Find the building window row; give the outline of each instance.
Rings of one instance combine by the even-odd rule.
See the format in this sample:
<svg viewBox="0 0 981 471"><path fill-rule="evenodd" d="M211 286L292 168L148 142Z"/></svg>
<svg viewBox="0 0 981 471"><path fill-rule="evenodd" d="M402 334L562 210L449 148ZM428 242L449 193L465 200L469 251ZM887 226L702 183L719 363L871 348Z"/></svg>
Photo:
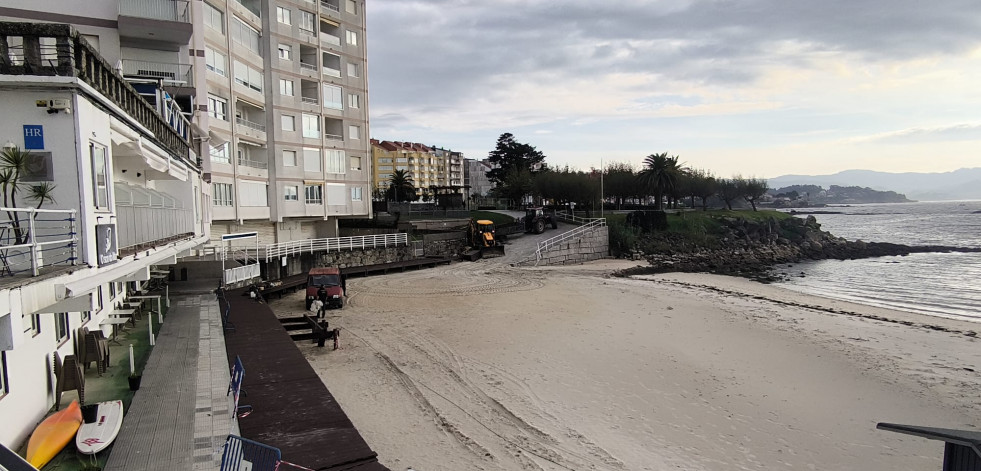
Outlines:
<svg viewBox="0 0 981 471"><path fill-rule="evenodd" d="M241 45L254 53L261 55L260 42L260 33L237 17L235 17L231 25L231 37L233 41Z"/></svg>

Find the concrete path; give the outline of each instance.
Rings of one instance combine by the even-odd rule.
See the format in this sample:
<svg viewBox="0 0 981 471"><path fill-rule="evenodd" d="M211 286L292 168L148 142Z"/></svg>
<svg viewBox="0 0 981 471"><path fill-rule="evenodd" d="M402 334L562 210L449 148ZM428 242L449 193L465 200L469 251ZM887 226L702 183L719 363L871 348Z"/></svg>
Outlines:
<svg viewBox="0 0 981 471"><path fill-rule="evenodd" d="M220 463L222 447L228 434L239 434L237 422L232 418L230 400L226 395L229 379L229 373L218 304L214 294L193 294L175 295L172 291L171 304L143 373L142 384L125 416L120 434L113 446L105 471L194 469L198 470L218 470Z"/></svg>

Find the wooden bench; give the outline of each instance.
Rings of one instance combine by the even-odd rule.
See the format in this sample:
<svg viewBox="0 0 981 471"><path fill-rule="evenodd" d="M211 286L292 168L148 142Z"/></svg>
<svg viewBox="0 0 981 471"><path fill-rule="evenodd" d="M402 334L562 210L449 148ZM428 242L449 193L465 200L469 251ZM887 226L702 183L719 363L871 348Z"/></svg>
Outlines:
<svg viewBox="0 0 981 471"><path fill-rule="evenodd" d="M339 328L329 329L327 320L319 320L306 315L298 317L280 318L279 321L290 334L291 339L295 341L306 340L312 340L317 343L318 347L324 347L327 340L332 338L333 342L333 349L335 350L339 347L338 342L339 332ZM308 330L309 329L311 333L291 333L295 331Z"/></svg>

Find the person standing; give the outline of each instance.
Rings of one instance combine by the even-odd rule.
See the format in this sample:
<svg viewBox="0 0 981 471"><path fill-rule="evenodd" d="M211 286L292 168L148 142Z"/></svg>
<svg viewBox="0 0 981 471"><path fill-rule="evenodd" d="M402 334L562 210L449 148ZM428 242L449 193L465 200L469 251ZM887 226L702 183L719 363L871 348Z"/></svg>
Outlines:
<svg viewBox="0 0 981 471"><path fill-rule="evenodd" d="M318 312L318 318L324 318L326 315L328 296L327 290L324 286L320 286L317 293L318 300L322 303Z"/></svg>

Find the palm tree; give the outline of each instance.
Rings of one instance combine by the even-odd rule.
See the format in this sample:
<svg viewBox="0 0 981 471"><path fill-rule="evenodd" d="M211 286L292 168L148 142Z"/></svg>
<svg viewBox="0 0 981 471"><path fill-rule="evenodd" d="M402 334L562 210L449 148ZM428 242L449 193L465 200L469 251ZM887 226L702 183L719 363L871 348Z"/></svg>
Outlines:
<svg viewBox="0 0 981 471"><path fill-rule="evenodd" d="M663 210L662 200L665 194L669 194L673 190L681 172L677 156L670 156L665 152L660 154L653 154L646 157L644 161L644 168L639 172L638 177L642 183L655 197L655 209L660 211Z"/></svg>
<svg viewBox="0 0 981 471"><path fill-rule="evenodd" d="M389 188L390 194L394 195L394 199L396 202L411 201L410 195L414 195L416 191L412 178L406 170L395 170L391 176Z"/></svg>
<svg viewBox="0 0 981 471"><path fill-rule="evenodd" d="M18 147L5 147L0 154L0 192L2 192L2 203L4 207L17 208L17 195L24 185L21 181L22 174L26 173L29 165L36 156L28 150L23 150ZM43 182L26 187L27 193L26 199L36 201L38 209L46 202L55 202L53 196L55 185L48 182ZM25 243L30 235L26 228L22 228L19 215L14 212L8 211L7 216L13 231L16 245Z"/></svg>

